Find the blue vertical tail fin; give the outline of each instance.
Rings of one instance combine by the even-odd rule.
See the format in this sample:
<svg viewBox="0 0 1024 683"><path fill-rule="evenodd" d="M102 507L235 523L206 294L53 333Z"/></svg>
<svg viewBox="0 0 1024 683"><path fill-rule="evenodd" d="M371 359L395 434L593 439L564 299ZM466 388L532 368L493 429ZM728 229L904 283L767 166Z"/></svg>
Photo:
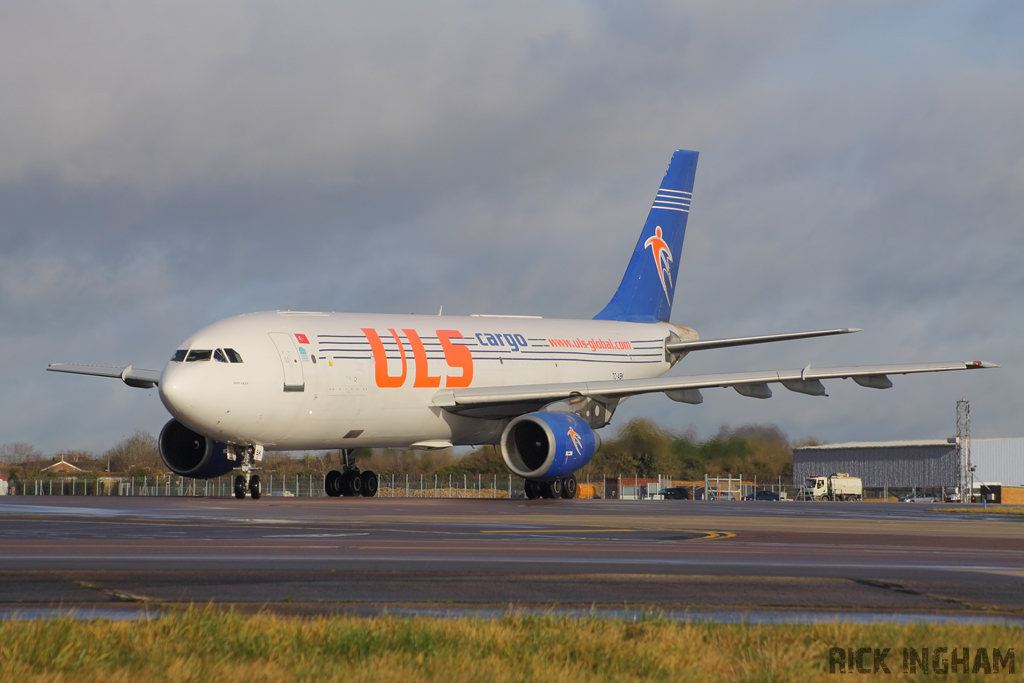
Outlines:
<svg viewBox="0 0 1024 683"><path fill-rule="evenodd" d="M675 152L653 203L647 220L620 285L611 300L594 319L639 322L669 321L681 253L694 182L698 153L694 151L680 150Z"/></svg>

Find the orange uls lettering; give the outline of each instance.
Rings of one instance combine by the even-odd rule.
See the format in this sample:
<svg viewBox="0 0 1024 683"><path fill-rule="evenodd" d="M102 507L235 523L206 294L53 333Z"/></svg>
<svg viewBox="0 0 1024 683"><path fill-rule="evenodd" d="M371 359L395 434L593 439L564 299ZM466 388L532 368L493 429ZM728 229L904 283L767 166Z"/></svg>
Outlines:
<svg viewBox="0 0 1024 683"><path fill-rule="evenodd" d="M428 361L424 346L417 332L411 329L403 329L403 332L409 340L413 350L415 366L415 371L414 388L432 388L439 387L440 383L440 375L432 377L428 375Z"/></svg>
<svg viewBox="0 0 1024 683"><path fill-rule="evenodd" d="M361 328L361 330L368 339L374 360L376 385L382 388L395 388L400 387L404 384L407 374L407 361L403 345L394 329L389 329L397 344L400 352L402 364L402 371L400 376L390 377L386 352L377 332L371 328Z"/></svg>
<svg viewBox="0 0 1024 683"><path fill-rule="evenodd" d="M445 386L451 388L461 388L470 386L473 378L473 359L470 351L466 346L454 344L449 340L453 338L463 338L460 332L452 330L438 330L437 334L448 365L453 368L462 368L463 372L461 377L447 376Z"/></svg>

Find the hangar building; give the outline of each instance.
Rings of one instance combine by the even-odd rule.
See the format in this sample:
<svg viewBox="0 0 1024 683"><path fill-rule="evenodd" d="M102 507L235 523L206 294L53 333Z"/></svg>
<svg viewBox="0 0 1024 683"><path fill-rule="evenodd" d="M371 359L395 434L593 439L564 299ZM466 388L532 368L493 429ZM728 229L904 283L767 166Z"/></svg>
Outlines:
<svg viewBox="0 0 1024 683"><path fill-rule="evenodd" d="M958 456L955 443L950 440L916 440L918 441L856 442L797 448L793 452L793 478L795 486L801 486L806 477L842 472L861 477L865 488L877 489L948 488L958 485ZM976 485L1024 486L1024 438L1002 439L971 439L970 444L970 460L975 469L974 479Z"/></svg>

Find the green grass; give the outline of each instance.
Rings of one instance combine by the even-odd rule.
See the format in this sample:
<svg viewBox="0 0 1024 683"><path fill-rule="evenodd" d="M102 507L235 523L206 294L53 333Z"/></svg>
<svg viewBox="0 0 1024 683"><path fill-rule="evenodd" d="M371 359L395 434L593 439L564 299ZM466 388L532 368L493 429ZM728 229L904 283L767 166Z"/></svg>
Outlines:
<svg viewBox="0 0 1024 683"><path fill-rule="evenodd" d="M1024 506L1016 505L999 505L993 504L992 506L984 507L938 508L927 508L931 511L954 512L984 513L991 514L1006 514L1017 515L1024 514Z"/></svg>
<svg viewBox="0 0 1024 683"><path fill-rule="evenodd" d="M587 618L509 616L499 620L390 618L248 616L195 609L161 618L134 622L53 620L0 623L0 683L43 681L243 682L270 681L555 681L559 682L610 680L791 681L838 680L828 673L828 647L893 647L888 663L895 679L902 678L901 647L1009 647L1024 655L1024 630L1010 627L948 625L762 625L683 624L655 618L633 622ZM976 678L1012 679L1017 676L981 676ZM846 674L841 680L869 677ZM941 680L962 680L955 676L942 676Z"/></svg>

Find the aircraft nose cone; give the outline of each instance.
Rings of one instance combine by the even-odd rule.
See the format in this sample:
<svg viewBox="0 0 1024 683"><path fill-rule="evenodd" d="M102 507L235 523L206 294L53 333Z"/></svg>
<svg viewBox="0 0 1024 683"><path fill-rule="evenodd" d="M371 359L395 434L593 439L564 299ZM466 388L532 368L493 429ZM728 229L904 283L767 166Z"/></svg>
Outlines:
<svg viewBox="0 0 1024 683"><path fill-rule="evenodd" d="M162 402L170 413L179 419L187 419L195 413L197 400L201 395L198 391L197 373L180 363L172 363L166 367L162 373L159 388L159 395Z"/></svg>

